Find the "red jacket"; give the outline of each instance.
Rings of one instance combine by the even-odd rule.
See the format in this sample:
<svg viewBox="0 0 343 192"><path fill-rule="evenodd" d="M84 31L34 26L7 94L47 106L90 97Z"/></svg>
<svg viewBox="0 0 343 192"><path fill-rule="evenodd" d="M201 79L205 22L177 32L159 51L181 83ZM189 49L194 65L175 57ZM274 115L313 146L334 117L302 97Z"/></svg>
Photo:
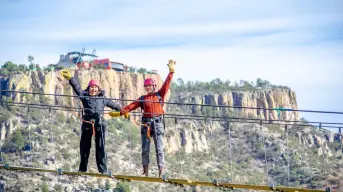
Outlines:
<svg viewBox="0 0 343 192"><path fill-rule="evenodd" d="M149 94L144 96L144 100L157 101L155 102L143 102L143 106L144 110L143 115L145 117L149 117L158 116L164 114L164 111L162 106L157 95L154 93ZM169 73L164 83L158 92L161 97L162 97L162 102L164 102L165 97L170 87L172 79L174 73ZM137 101L133 102L127 106L121 109L120 113L122 115L136 109L141 106L141 102ZM140 101L140 98L136 99Z"/></svg>

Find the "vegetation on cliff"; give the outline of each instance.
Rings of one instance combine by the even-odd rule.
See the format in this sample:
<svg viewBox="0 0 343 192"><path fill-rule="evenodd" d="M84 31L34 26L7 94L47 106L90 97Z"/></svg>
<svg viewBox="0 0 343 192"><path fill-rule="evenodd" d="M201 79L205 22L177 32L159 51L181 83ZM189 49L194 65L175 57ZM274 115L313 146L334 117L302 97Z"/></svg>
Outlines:
<svg viewBox="0 0 343 192"><path fill-rule="evenodd" d="M182 78L178 78L177 81L172 84L172 87L173 91L178 92L186 92L184 91L193 92L205 92L203 91L210 92L221 92L231 90L235 90L248 91L272 88L290 89L289 87L280 85L274 85L267 80L263 80L259 77L255 82L251 82L244 80L236 81L232 82L229 80L224 81L218 78L214 79L213 80L209 82L199 81L189 81L185 82Z"/></svg>

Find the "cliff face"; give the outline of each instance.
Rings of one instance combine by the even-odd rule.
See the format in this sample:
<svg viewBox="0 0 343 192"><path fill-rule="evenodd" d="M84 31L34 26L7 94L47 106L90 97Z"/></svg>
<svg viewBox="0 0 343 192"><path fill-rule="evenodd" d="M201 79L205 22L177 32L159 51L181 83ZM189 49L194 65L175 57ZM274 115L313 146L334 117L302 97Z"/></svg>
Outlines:
<svg viewBox="0 0 343 192"><path fill-rule="evenodd" d="M172 93L172 99L169 91L166 101L172 100L172 102L191 103L219 105L270 108L275 108L280 107L294 109L298 108L294 91L283 89L274 89L272 90L238 91L228 91L218 94L203 93L199 94L181 92L176 92ZM71 70L72 75L76 77L82 88L86 88L90 79L96 79L100 81L102 89L106 91L105 97L123 99L137 99L145 93L143 86L143 82L146 77L153 77L156 81L159 88L163 83L163 79L158 75L150 75L131 73L118 72L110 70ZM59 72L51 72L35 71L24 74L19 74L4 78L1 78L1 89L6 90L10 90L36 92L43 92L49 94L58 94L73 95L74 93L67 80L62 77ZM299 120L299 115L297 112L283 111L278 114L277 111L260 110L252 109L222 108L213 108L212 111L223 113L219 115L229 114L229 116L243 116L253 118L259 118L267 120L271 119L274 120L280 119L285 120ZM81 102L76 98L53 96L47 96L47 102L54 105L61 105L80 106ZM196 130L184 130L185 138L192 138L199 135L193 142L188 142L187 153L194 150L189 145L190 143L201 148L206 149L206 143ZM15 130L15 126L10 122L3 122L1 128L1 140L9 136ZM9 93L1 93L10 96L16 102L27 102L23 94ZM185 113L194 114L200 113L203 109L199 106L190 106ZM173 146L173 137L167 145ZM128 104L131 101L121 102L123 106ZM171 151L175 151L177 148L170 147ZM194 128L199 126L190 126Z"/></svg>
<svg viewBox="0 0 343 192"><path fill-rule="evenodd" d="M225 105L230 107L228 108L215 108L214 111L221 111L225 113L229 112L234 113L237 115L242 116L253 118L259 118L267 120L299 120L299 116L298 112L288 111L279 111L274 110L250 109L244 109L232 108L231 106L237 107L240 106L248 107L269 108L279 108L294 109L298 109L295 92L290 90L282 89L266 89L268 90L246 91L228 91L223 93L217 94L209 94L195 95L191 93L187 94L182 93L178 96L180 101L187 103L207 104L216 105ZM196 114L201 110L201 106L192 106L191 109L192 113Z"/></svg>
<svg viewBox="0 0 343 192"><path fill-rule="evenodd" d="M99 80L101 84L101 88L105 90L105 96L109 98L122 99L138 99L141 95L145 94L143 83L145 78L152 77L156 80L157 86L160 87L163 83L163 81L159 75L154 75L118 72L111 70L71 70L72 75L77 78L82 88L86 88L90 80L93 79ZM29 72L25 74L18 74L5 78L1 78L1 89L6 90L26 91L33 92L40 91L49 94L58 94L75 95L67 80L66 80L57 72L51 72L47 73L42 71L36 71L32 72ZM14 102L25 102L25 97L22 97L21 94L10 93L6 93L7 96L11 96ZM62 97L54 96L46 96L51 100L50 103L57 105L66 105L61 100ZM78 99L72 99L65 97L66 101L73 106L80 103L76 103ZM130 101L121 102L122 106L130 103ZM168 93L166 100L168 100L170 93Z"/></svg>
<svg viewBox="0 0 343 192"><path fill-rule="evenodd" d="M284 89L268 89L270 90L240 91L229 91L218 94L209 94L195 95L192 93L174 93L180 102L191 103L219 105L236 106L271 108L281 108L298 109L295 92ZM125 73L108 70L71 70L72 74L77 78L81 86L85 89L90 79L96 79L100 81L102 87L106 92L106 97L121 99L137 99L145 93L143 86L144 79L148 77L153 77L157 82L158 88L164 83L159 75L150 75L131 73ZM64 78L57 72L50 72L48 73L40 71L35 72L29 72L26 74L18 74L5 78L1 78L1 89L7 90L41 91L50 94L65 94L70 95L74 94L72 88ZM216 111L221 111L225 113L230 112L234 112L238 115L242 115L246 117L255 118L261 118L267 120L275 120L279 119L286 120L299 120L299 116L298 112L284 111L274 111L252 109L222 108L215 108ZM48 96L52 104L60 105L64 105L60 97ZM20 94L14 94L7 93L7 95L11 95L13 100L17 102L24 102L25 98L20 96ZM198 106L191 106L191 112L195 114L202 109ZM65 99L73 106L78 103L76 98L72 99ZM167 94L166 102L170 97L170 93ZM130 102L121 102L123 106Z"/></svg>

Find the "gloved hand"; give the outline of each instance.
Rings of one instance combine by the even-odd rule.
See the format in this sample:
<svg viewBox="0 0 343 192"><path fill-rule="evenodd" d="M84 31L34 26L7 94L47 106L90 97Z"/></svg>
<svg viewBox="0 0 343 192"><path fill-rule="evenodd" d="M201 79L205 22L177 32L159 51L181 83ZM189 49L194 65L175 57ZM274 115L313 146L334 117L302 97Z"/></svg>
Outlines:
<svg viewBox="0 0 343 192"><path fill-rule="evenodd" d="M167 64L169 68L169 72L175 72L175 69L176 61L171 60L170 59L168 64Z"/></svg>
<svg viewBox="0 0 343 192"><path fill-rule="evenodd" d="M119 117L120 116L120 112L118 111L113 111L109 112L109 115L112 117Z"/></svg>
<svg viewBox="0 0 343 192"><path fill-rule="evenodd" d="M125 113L124 116L125 119L129 119L130 117L129 113Z"/></svg>
<svg viewBox="0 0 343 192"><path fill-rule="evenodd" d="M112 117L117 117L122 116L120 115L122 114L118 111L112 111L108 113L110 114L109 115ZM127 113L121 115L124 115L124 116L125 119L129 119L129 113Z"/></svg>
<svg viewBox="0 0 343 192"><path fill-rule="evenodd" d="M70 80L72 77L72 75L71 75L69 70L67 69L63 69L61 72L61 74L65 79Z"/></svg>

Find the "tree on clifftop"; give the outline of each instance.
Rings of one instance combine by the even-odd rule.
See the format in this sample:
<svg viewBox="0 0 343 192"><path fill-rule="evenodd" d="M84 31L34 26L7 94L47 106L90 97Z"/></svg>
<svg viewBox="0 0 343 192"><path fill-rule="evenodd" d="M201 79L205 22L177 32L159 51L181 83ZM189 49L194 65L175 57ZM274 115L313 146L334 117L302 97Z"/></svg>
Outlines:
<svg viewBox="0 0 343 192"><path fill-rule="evenodd" d="M3 65L2 65L1 69L3 69L9 72L12 72L17 71L17 65L10 61L8 61Z"/></svg>

